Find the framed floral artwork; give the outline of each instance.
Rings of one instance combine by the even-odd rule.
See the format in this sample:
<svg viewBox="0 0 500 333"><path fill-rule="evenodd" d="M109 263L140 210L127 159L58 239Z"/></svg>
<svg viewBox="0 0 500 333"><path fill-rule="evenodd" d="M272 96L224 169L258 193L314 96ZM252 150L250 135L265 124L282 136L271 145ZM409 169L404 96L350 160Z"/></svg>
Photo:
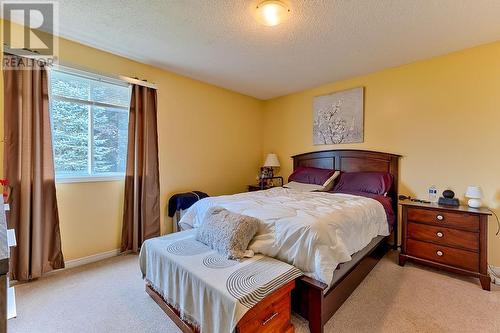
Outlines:
<svg viewBox="0 0 500 333"><path fill-rule="evenodd" d="M313 145L325 145L349 143L361 143L364 139L364 87L360 87L352 89L320 96L314 97L313 106Z"/></svg>

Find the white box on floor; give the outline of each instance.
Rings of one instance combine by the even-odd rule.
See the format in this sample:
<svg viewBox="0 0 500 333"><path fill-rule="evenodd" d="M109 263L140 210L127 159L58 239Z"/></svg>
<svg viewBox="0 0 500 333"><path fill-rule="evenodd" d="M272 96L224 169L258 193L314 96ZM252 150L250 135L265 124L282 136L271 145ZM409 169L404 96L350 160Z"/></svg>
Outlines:
<svg viewBox="0 0 500 333"><path fill-rule="evenodd" d="M13 318L17 316L16 306L15 293L14 287L9 287L7 291L7 319L9 319Z"/></svg>
<svg viewBox="0 0 500 333"><path fill-rule="evenodd" d="M17 246L17 243L15 234L15 230L13 229L7 229L7 242L9 247L13 247Z"/></svg>

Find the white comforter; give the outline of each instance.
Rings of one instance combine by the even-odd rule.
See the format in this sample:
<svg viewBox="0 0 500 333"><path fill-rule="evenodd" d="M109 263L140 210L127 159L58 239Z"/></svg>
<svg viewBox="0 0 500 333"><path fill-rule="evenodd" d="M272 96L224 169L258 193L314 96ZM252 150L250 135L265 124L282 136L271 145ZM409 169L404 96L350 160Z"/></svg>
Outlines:
<svg viewBox="0 0 500 333"><path fill-rule="evenodd" d="M352 195L317 192L302 192L285 188L273 188L269 190L206 198L194 204L183 217L180 222L180 226L199 227L207 210L213 206L220 206L234 212L251 216L259 219L263 222L250 245L251 250L283 261L293 265L303 271L306 275L330 285L333 277L333 273L339 263L351 260L351 255L362 249L377 235L389 236L389 229L386 214L382 205L374 199Z"/></svg>

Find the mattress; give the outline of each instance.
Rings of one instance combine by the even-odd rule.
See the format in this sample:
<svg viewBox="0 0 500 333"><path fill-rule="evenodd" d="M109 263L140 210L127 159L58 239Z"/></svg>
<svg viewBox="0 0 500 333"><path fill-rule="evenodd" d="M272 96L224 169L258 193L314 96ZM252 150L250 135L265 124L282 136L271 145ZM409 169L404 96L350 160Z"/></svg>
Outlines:
<svg viewBox="0 0 500 333"><path fill-rule="evenodd" d="M375 248L384 240L385 236L378 236L373 238L371 242L364 248L351 256L352 258L350 261L339 264L333 274L332 282L331 282L330 286L333 286L340 280L358 263L369 253ZM328 291L330 288L329 288L324 291Z"/></svg>

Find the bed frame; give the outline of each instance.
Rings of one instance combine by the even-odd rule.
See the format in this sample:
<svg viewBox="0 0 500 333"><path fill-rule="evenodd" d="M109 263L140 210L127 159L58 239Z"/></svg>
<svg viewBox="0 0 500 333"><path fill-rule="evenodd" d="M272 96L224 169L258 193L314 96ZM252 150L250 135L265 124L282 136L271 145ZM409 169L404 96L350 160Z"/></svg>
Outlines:
<svg viewBox="0 0 500 333"><path fill-rule="evenodd" d="M292 296L292 304L294 311L309 321L309 326L311 333L323 333L323 328L326 323L340 307L389 249L388 243L389 235L370 251L329 289L326 293L324 291L328 288L326 284L308 277L299 278ZM300 166L334 169L346 172L357 172L361 171L374 172L388 172L394 177L393 186L387 195L391 197L396 219L392 232L393 248L396 249L398 245L398 216L397 212L398 184L398 169L399 155L373 151L340 149L342 150L330 150L311 152L292 156L294 169Z"/></svg>
<svg viewBox="0 0 500 333"><path fill-rule="evenodd" d="M292 294L292 306L294 311L309 321L309 326L311 333L323 333L324 325L350 295L385 254L389 248L387 243L390 236L384 238L346 273L325 293L328 285L308 277L302 277L296 280L296 286ZM399 155L372 151L356 150L327 150L306 153L293 156L294 169L300 166L314 167L332 169L348 172L364 171L381 172L389 172L394 178L393 186L387 195L391 197L396 219L393 230L393 247L397 249L398 219L397 209L398 187L398 167ZM184 333L198 332L180 318L179 313L148 285L146 285L146 291Z"/></svg>

